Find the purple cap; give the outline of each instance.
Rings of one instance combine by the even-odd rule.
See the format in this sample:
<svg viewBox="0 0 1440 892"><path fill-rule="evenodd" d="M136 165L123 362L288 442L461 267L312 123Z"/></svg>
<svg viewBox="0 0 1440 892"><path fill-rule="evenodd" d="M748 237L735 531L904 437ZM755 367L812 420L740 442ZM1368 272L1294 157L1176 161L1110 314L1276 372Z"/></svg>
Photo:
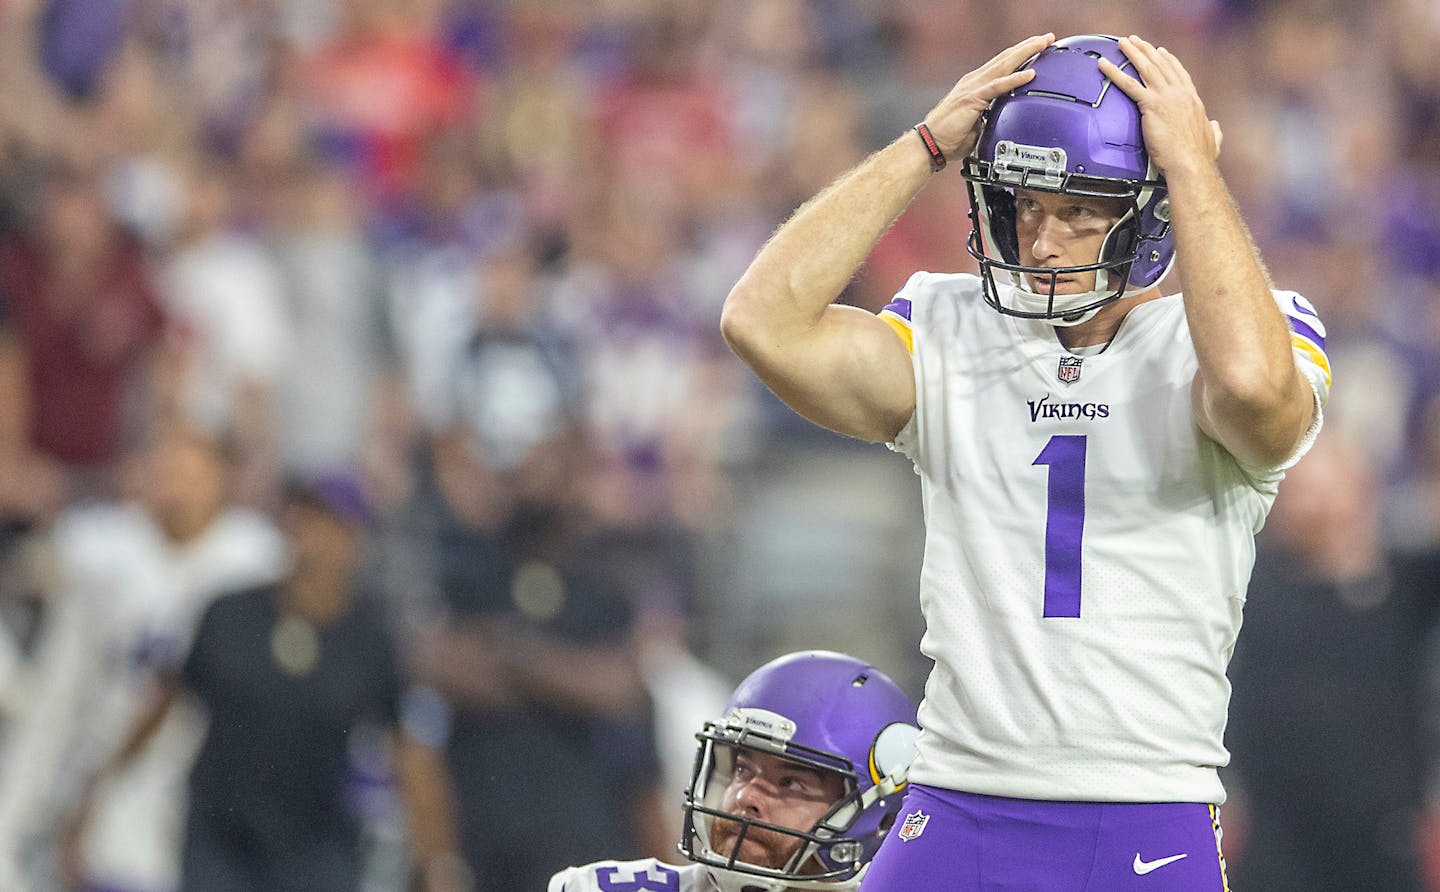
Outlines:
<svg viewBox="0 0 1440 892"><path fill-rule="evenodd" d="M289 501L293 504L306 504L324 511L347 523L359 526L368 524L373 516L370 502L361 479L357 474L345 472L334 472L300 480L290 486Z"/></svg>

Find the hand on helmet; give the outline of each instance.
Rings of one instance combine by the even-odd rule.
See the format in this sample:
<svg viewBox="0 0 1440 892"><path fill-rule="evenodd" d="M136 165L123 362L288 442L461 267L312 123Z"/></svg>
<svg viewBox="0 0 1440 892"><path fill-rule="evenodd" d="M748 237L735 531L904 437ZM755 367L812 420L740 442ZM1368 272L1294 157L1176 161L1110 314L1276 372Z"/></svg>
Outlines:
<svg viewBox="0 0 1440 892"><path fill-rule="evenodd" d="M1053 33L1030 37L1004 50L978 68L962 77L947 95L923 119L941 149L948 158L959 158L968 154L976 143L981 116L992 100L1028 82L1035 74L1030 69L1017 72L1017 68L1054 41Z"/></svg>
<svg viewBox="0 0 1440 892"><path fill-rule="evenodd" d="M1212 162L1218 157L1222 135L1218 123L1209 119L1191 77L1176 57L1163 47L1157 47L1134 35L1119 39L1119 45L1133 64L1142 81L1123 72L1109 60L1100 59L1100 71L1137 104L1141 113L1141 123L1146 149L1151 159L1163 173L1172 174L1182 169Z"/></svg>

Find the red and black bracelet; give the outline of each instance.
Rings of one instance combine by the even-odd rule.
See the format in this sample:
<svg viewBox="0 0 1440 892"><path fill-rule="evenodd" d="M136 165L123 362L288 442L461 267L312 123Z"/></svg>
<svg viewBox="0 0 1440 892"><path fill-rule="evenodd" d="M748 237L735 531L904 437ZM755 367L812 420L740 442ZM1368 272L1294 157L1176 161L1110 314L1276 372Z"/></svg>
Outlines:
<svg viewBox="0 0 1440 892"><path fill-rule="evenodd" d="M937 172L943 169L947 163L947 159L935 140L927 124L923 121L914 126L914 130L919 135L929 154L932 171Z"/></svg>

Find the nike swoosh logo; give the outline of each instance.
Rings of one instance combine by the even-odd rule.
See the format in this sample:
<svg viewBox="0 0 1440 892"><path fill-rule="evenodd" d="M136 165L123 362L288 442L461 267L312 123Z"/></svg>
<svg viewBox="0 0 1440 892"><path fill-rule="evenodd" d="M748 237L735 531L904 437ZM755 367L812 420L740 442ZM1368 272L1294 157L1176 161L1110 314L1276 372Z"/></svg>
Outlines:
<svg viewBox="0 0 1440 892"><path fill-rule="evenodd" d="M1147 862L1142 859L1137 852L1132 866L1135 874L1143 876L1162 867L1187 857L1189 853L1183 853Z"/></svg>

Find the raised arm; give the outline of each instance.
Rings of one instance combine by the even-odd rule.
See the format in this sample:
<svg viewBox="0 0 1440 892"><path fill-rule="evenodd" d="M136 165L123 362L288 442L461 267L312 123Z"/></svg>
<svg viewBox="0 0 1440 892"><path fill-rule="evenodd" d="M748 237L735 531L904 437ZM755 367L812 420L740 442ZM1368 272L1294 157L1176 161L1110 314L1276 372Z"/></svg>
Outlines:
<svg viewBox="0 0 1440 892"><path fill-rule="evenodd" d="M806 418L837 433L872 441L892 441L915 411L915 383L907 349L895 332L875 315L860 309L832 304L875 246L932 174L930 154L916 133L906 133L846 174L799 209L767 243L726 298L721 329L732 348L781 399ZM1007 49L961 79L924 120L945 157L960 158L973 147L980 115L992 99L1028 81L1034 73L1015 69L1054 40L1049 34L1029 38Z"/></svg>
<svg viewBox="0 0 1440 892"><path fill-rule="evenodd" d="M1195 418L1200 428L1248 467L1277 467L1293 454L1314 418L1314 395L1292 355L1290 330L1273 297L1271 282L1245 225L1215 163L1220 141L1219 128L1208 117L1188 72L1170 52L1133 36L1119 41L1144 81L1143 85L1103 59L1101 71L1137 102L1141 110L1143 133L1150 156L1164 174L1170 194L1178 263L1184 284L1184 308L1199 364L1192 393Z"/></svg>

